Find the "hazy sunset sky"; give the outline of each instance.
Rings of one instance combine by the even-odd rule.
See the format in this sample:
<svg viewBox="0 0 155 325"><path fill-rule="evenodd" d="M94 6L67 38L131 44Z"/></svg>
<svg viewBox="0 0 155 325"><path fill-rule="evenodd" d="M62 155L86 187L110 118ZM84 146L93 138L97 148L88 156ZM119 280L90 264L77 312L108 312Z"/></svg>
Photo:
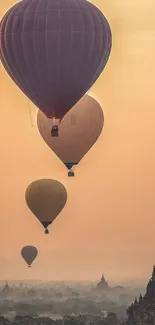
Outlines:
<svg viewBox="0 0 155 325"><path fill-rule="evenodd" d="M94 4L99 7L108 19L112 30L113 38L113 45L111 55L107 65L102 75L96 83L89 94L98 100L103 108L105 119L105 125L101 136L96 144L76 168L76 178L68 178L66 169L61 162L47 146L42 139L36 127L36 108L14 84L5 71L1 64L0 69L0 148L1 152L0 169L0 279L19 279L28 278L61 280L65 279L86 280L96 280L103 271L110 283L121 283L129 279L148 279L155 260L155 18L155 0L93 0ZM68 192L68 201L66 207L49 229L51 235L45 236L42 226L32 214L26 205L24 196L26 187L34 180L47 177L59 180L65 185ZM26 245L33 245L38 248L39 254L31 269L28 269L25 263L20 256L20 249ZM0 0L0 16L2 17L6 10L17 1ZM31 125L30 112L32 116L33 128Z"/></svg>

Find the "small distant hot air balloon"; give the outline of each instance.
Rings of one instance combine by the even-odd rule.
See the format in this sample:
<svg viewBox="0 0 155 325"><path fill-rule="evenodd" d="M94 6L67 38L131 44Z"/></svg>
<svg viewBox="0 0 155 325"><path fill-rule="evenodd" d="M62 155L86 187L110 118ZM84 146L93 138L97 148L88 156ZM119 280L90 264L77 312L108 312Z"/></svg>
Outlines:
<svg viewBox="0 0 155 325"><path fill-rule="evenodd" d="M51 149L56 154L69 170L68 176L74 176L74 172L72 168L75 164L76 166L94 144L100 135L103 128L104 120L103 110L100 105L95 99L90 96L86 95L70 110L64 118L60 125L59 132L59 138L53 138L50 133L51 127L51 120L45 117L45 115L40 111L38 111L37 120L38 128L41 135L44 140Z"/></svg>
<svg viewBox="0 0 155 325"><path fill-rule="evenodd" d="M40 179L31 183L26 190L25 196L26 202L29 208L41 223L45 229L45 234L48 234L49 232L47 228L55 219L65 206L67 199L67 192L63 184L56 180L50 179Z"/></svg>
<svg viewBox="0 0 155 325"><path fill-rule="evenodd" d="M16 84L39 109L48 117L53 119L52 136L58 136L58 123L65 115L80 99L91 87L102 72L108 60L111 51L112 41L112 37L110 27L108 21L99 9L89 1L83 0L23 0L16 4L6 13L1 22L0 37L0 55L2 63L8 74Z"/></svg>
<svg viewBox="0 0 155 325"><path fill-rule="evenodd" d="M31 267L32 262L34 261L38 254L38 251L36 247L32 246L26 246L21 249L21 254L23 258L28 265L28 267Z"/></svg>

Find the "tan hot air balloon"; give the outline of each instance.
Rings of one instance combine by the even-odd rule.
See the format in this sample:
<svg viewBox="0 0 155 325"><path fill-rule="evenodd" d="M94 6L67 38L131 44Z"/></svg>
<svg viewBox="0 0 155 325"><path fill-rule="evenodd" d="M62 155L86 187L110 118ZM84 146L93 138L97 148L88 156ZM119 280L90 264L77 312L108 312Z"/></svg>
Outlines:
<svg viewBox="0 0 155 325"><path fill-rule="evenodd" d="M47 144L60 159L65 165L69 171L68 176L74 176L74 172L71 168L75 165L77 165L94 144L99 137L103 128L104 120L103 110L98 102L93 98L91 96L85 95L67 114L63 119L59 127L59 137L52 137L51 135L52 121L45 116L41 111L38 111L37 119L38 129L42 137Z"/></svg>
<svg viewBox="0 0 155 325"><path fill-rule="evenodd" d="M27 204L29 208L45 228L45 234L49 233L48 229L47 228L54 220L62 210L64 207L66 203L67 199L67 192L63 184L56 180L50 179L40 179L31 183L26 190L25 195L25 199Z"/></svg>
<svg viewBox="0 0 155 325"><path fill-rule="evenodd" d="M30 268L33 261L34 261L38 254L38 251L36 247L32 246L26 246L21 249L21 254L23 258L28 265Z"/></svg>

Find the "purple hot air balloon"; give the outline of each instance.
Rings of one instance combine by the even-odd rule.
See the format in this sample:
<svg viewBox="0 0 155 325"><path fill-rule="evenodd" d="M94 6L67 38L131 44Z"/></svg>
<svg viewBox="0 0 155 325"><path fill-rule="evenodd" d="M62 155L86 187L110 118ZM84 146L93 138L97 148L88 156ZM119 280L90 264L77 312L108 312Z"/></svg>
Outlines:
<svg viewBox="0 0 155 325"><path fill-rule="evenodd" d="M0 37L0 54L2 63L10 76L17 85L42 112L48 117L54 119L54 126L56 134L58 130L55 123L55 119L61 120L65 115L80 99L89 89L100 75L104 68L110 55L112 40L111 30L106 18L98 8L86 0L23 0L16 4L6 13L1 22Z"/></svg>

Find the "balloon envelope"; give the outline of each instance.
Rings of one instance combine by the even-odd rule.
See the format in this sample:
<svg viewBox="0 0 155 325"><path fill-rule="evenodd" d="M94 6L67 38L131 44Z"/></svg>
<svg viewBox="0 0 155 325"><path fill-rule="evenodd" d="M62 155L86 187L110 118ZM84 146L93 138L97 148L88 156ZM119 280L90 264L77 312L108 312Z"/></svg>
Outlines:
<svg viewBox="0 0 155 325"><path fill-rule="evenodd" d="M38 128L41 135L44 140L47 144L54 152L66 166L69 170L74 165L78 164L79 162L94 144L100 135L103 128L104 120L103 110L100 105L95 99L90 96L86 95L69 111L62 121L59 127L59 137L57 138L51 137L51 128L52 122L40 111L38 111L37 120Z"/></svg>
<svg viewBox="0 0 155 325"><path fill-rule="evenodd" d="M30 184L26 190L25 196L26 202L29 208L32 212L42 224L46 230L49 224L51 224L58 215L61 212L65 205L67 200L67 192L63 184L55 180L49 179L41 179L35 181Z"/></svg>
<svg viewBox="0 0 155 325"><path fill-rule="evenodd" d="M34 261L38 254L38 249L37 251L36 247L32 246L26 246L22 248L21 253L21 254L23 258L26 262L29 265L27 266L31 266L32 262Z"/></svg>
<svg viewBox="0 0 155 325"><path fill-rule="evenodd" d="M2 20L0 34L0 56L5 69L16 84L34 103L38 108L44 112L47 117L54 117L60 119L72 108L94 83L104 69L110 54L112 43L112 37L110 27L107 20L98 8L86 0L23 0L13 6L6 14Z"/></svg>

